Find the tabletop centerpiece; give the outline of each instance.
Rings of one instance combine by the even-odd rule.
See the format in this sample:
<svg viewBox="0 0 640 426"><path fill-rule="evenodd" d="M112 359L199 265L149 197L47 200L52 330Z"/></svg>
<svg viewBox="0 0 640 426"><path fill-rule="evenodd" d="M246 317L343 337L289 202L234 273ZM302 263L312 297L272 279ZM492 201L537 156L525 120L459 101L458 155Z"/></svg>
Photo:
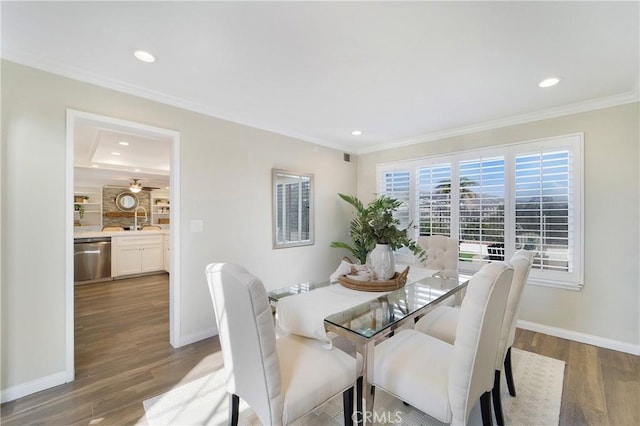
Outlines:
<svg viewBox="0 0 640 426"><path fill-rule="evenodd" d="M371 269L376 280L389 280L395 276L395 260L393 251L405 246L422 261L425 257L425 251L413 240L407 236L407 229L400 229L400 221L394 218L393 214L402 204L399 200L383 195L375 199L365 206L357 197L338 193L340 197L356 209L355 215L350 224L350 234L352 241L352 245L339 241L331 243L331 247L347 249L362 264L367 264Z"/></svg>

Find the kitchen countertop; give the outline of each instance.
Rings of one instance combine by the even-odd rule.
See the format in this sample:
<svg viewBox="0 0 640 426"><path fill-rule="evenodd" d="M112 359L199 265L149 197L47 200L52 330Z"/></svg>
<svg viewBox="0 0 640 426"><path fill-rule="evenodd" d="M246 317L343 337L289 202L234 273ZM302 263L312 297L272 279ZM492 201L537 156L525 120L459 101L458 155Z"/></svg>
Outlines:
<svg viewBox="0 0 640 426"><path fill-rule="evenodd" d="M170 231L168 230L151 230L147 231L113 231L103 232L99 231L93 232L74 232L74 239L79 238L88 238L111 237L130 237L134 236L157 235L169 235Z"/></svg>

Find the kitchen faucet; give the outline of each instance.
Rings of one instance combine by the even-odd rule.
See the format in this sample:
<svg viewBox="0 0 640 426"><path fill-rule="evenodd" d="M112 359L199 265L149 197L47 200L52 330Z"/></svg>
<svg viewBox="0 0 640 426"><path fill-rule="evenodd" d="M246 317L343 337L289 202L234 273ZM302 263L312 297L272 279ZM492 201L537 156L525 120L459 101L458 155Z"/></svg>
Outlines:
<svg viewBox="0 0 640 426"><path fill-rule="evenodd" d="M148 218L146 209L142 206L138 206L134 211L134 230L138 231L138 210L141 208L144 214L144 222L148 222Z"/></svg>

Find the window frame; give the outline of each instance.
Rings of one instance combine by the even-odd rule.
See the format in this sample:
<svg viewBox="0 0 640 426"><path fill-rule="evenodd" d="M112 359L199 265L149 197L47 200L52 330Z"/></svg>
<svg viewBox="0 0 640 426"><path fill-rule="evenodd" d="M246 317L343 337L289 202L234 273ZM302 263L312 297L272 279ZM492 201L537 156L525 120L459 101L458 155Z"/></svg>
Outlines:
<svg viewBox="0 0 640 426"><path fill-rule="evenodd" d="M432 167L444 164L451 164L451 208L450 229L453 237L459 239L460 226L459 195L460 164L464 161L503 156L504 160L504 256L507 261L516 250L516 186L515 165L516 157L529 154L547 153L556 150L567 150L569 154L569 232L572 242L569 246L571 271L557 271L532 268L528 282L533 284L580 291L584 283L584 216L584 177L583 132L565 135L531 140L431 156L400 161L376 164L377 189L380 195L385 194L384 177L387 172L409 172L409 215L412 225L408 230L408 235L415 239L419 235L420 217L418 185L419 169ZM459 262L459 270L472 274L482 266L482 262ZM400 250L397 254L398 261L414 261L406 251Z"/></svg>

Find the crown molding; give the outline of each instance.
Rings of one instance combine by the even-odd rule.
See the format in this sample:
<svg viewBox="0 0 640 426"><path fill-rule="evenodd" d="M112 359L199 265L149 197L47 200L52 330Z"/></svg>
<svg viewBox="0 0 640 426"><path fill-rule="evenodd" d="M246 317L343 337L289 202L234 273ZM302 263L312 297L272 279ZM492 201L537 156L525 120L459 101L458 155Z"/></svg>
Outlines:
<svg viewBox="0 0 640 426"><path fill-rule="evenodd" d="M413 145L463 135L579 113L640 101L640 92L637 86L630 92L530 113L513 116L462 127L429 133L415 137L381 143L366 147L355 148L354 146L316 138L287 129L245 122L237 117L201 104L188 101L156 91L147 89L118 80L110 78L76 67L70 67L61 62L45 60L33 54L5 48L1 53L3 59L51 73L168 105L246 126L278 134L345 152L354 153L358 155Z"/></svg>
<svg viewBox="0 0 640 426"><path fill-rule="evenodd" d="M249 127L274 133L323 146L336 150L354 153L356 149L351 146L313 137L286 129L282 129L272 126L264 126L246 122L232 115L198 103L192 102L156 91L147 89L118 80L106 77L81 68L70 67L61 62L45 60L33 54L5 48L1 53L2 59L57 75L102 87L190 111Z"/></svg>
<svg viewBox="0 0 640 426"><path fill-rule="evenodd" d="M575 114L595 110L631 103L640 101L640 94L637 88L632 91L607 97L568 105L535 112L508 117L496 120L479 123L473 125L431 133L416 137L374 145L369 147L362 148L357 150L357 154L362 154L402 147L458 136L505 127Z"/></svg>

